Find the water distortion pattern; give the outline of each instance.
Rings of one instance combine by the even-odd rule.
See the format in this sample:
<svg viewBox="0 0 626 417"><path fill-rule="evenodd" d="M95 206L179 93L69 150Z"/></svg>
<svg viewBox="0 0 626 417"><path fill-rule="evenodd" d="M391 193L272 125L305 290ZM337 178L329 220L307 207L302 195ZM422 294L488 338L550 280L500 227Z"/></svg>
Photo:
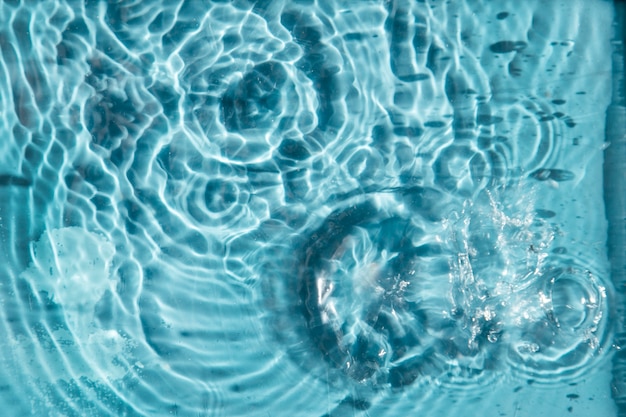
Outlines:
<svg viewBox="0 0 626 417"><path fill-rule="evenodd" d="M0 289L0 405L12 415L89 416L149 415L272 416L459 414L450 404L517 386L573 387L608 362L612 344L611 288L606 257L606 225L601 197L602 119L610 84L603 76L609 61L600 47L610 36L597 22L610 21L611 7L598 0L594 14L586 11L584 2L530 2L349 1L5 1L0 4L0 227L2 278Z"/></svg>

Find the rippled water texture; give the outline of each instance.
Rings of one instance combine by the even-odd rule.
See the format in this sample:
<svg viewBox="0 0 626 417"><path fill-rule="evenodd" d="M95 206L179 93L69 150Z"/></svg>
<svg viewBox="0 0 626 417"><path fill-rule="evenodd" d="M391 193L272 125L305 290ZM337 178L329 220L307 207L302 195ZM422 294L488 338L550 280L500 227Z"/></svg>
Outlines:
<svg viewBox="0 0 626 417"><path fill-rule="evenodd" d="M610 98L611 3L606 1L232 1L64 1L6 0L0 4L0 223L2 280L0 284L0 409L12 416L312 416L609 415L612 406L609 389L613 295L605 247L607 227L602 200L602 153L604 149L604 114Z"/></svg>

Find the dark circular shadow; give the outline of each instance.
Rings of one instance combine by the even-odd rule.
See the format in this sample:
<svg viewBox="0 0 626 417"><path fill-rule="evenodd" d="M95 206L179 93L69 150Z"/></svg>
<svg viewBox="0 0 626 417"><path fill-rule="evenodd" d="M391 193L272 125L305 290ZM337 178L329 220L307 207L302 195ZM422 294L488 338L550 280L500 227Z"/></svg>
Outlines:
<svg viewBox="0 0 626 417"><path fill-rule="evenodd" d="M281 89L286 83L288 76L286 70L280 62L268 61L256 65L244 75L242 79L226 91L222 98L220 107L223 122L226 128L232 132L256 128L264 129L270 127L282 112L282 94Z"/></svg>
<svg viewBox="0 0 626 417"><path fill-rule="evenodd" d="M423 341L428 339L426 317L421 311L416 293L418 275L415 269L421 258L439 255L443 249L431 243L419 243L424 233L410 218L383 212L371 201L367 201L334 211L309 236L301 251L298 278L298 294L308 333L315 346L330 366L339 369L356 381L389 384L396 388L413 383L419 376L432 373L431 367L435 367L433 347Z"/></svg>

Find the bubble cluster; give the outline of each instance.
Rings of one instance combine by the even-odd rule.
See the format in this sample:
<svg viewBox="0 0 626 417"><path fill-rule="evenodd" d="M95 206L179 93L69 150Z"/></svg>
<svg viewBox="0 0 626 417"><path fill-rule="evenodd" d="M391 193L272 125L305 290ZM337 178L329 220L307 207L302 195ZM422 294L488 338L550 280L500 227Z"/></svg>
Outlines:
<svg viewBox="0 0 626 417"><path fill-rule="evenodd" d="M577 266L575 258L548 256L557 230L547 222L536 220L535 214L523 206L529 199L506 206L493 197L470 204L448 201L438 218L429 213L436 205L424 199L414 206L404 204L407 195L437 194L434 190L415 189L371 195L364 199L354 199L329 214L300 241L300 251L289 258L297 283L277 282L274 272L266 271L273 296L273 307L290 316L300 314L304 319L299 325L280 322L282 326L291 326L295 335L286 342L301 345L304 336L310 339L310 347L319 354L293 352L296 360L305 363L316 358L358 383L375 388L385 386L398 388L433 380L459 387L476 387L502 375L543 381L575 379L593 362L598 353L608 350L611 329L606 319L609 314L606 283L594 271Z"/></svg>

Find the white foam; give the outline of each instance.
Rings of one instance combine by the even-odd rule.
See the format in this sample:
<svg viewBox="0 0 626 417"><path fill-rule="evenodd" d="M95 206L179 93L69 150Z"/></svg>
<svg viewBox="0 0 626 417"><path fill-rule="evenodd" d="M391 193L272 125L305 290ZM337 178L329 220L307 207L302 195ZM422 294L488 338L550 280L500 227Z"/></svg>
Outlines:
<svg viewBox="0 0 626 417"><path fill-rule="evenodd" d="M23 274L23 278L29 281L37 291L45 291L57 303L61 305L66 312L92 310L105 293L114 283L110 276L110 268L115 252L115 246L102 236L77 227L68 227L44 232L39 241L33 246L34 261Z"/></svg>

